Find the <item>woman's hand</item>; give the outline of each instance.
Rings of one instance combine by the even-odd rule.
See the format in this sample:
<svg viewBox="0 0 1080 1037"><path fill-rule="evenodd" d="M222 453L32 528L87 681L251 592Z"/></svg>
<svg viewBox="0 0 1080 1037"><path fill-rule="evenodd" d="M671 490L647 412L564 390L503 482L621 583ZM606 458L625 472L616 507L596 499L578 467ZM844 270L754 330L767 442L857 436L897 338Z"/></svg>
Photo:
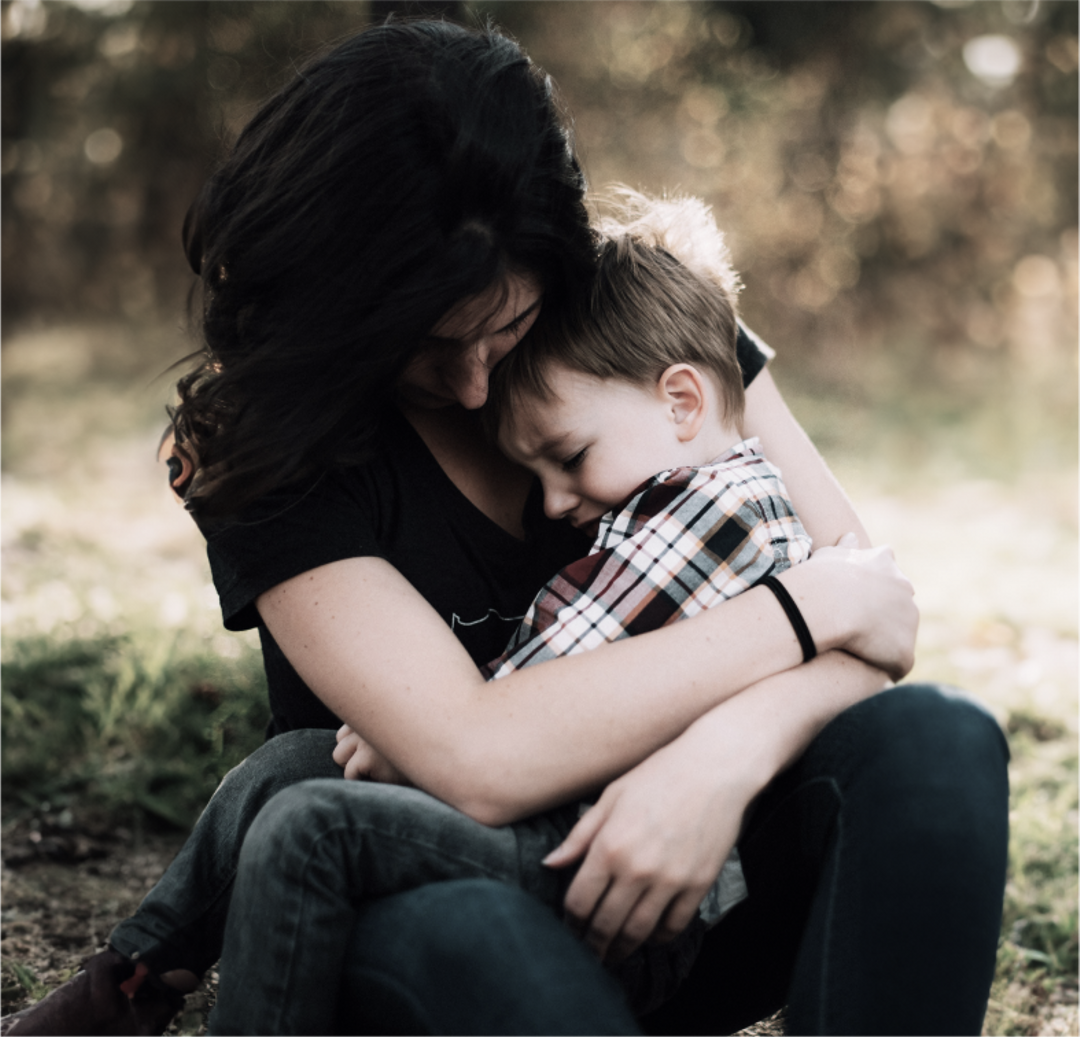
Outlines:
<svg viewBox="0 0 1080 1037"><path fill-rule="evenodd" d="M333 760L344 768L346 779L356 779L403 785L410 784L405 776L346 724L337 731L337 744L333 753Z"/></svg>
<svg viewBox="0 0 1080 1037"><path fill-rule="evenodd" d="M859 548L856 535L848 533L835 546L817 549L808 561L785 572L780 577L801 608L819 647L840 648L880 669L896 682L906 675L914 664L914 649L920 612L914 602L914 587L898 568L891 547ZM809 598L800 594L804 580L815 581L821 589ZM819 641L820 630L827 631Z"/></svg>
<svg viewBox="0 0 1080 1037"><path fill-rule="evenodd" d="M608 786L559 847L543 861L549 867L562 867L585 858L565 897L565 909L583 932L586 941L603 960L619 962L647 940L670 942L688 925L736 842L745 810L765 782L740 760L737 745L719 743L694 727Z"/></svg>
<svg viewBox="0 0 1080 1037"><path fill-rule="evenodd" d="M608 786L596 804L581 819L562 844L544 860L549 867L561 867L585 858L566 895L565 909L586 932L586 941L608 960L620 960L647 939L660 942L672 939L687 925L736 842L747 807L769 782L802 754L815 735L840 712L888 686L884 675L848 653L829 651L806 664L762 680L707 712L675 739Z"/></svg>

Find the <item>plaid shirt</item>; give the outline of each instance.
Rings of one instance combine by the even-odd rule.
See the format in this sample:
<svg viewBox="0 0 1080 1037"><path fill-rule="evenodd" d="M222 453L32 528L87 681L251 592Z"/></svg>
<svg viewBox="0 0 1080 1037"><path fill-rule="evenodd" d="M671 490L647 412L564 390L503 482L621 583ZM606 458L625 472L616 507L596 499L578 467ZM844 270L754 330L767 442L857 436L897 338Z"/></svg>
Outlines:
<svg viewBox="0 0 1080 1037"><path fill-rule="evenodd" d="M591 554L563 568L538 594L503 655L483 668L485 677L495 680L527 665L597 647L605 643L652 630L697 613L752 586L761 579L808 558L812 542L796 516L779 472L761 455L757 438L738 443L710 465L667 470L650 479L621 510L604 515Z"/></svg>

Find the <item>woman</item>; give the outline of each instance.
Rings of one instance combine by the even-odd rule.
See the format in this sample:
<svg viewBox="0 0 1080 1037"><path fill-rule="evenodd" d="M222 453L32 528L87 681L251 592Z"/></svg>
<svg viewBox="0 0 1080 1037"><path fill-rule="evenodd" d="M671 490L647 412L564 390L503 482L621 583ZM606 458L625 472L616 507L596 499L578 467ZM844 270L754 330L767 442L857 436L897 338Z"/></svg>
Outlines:
<svg viewBox="0 0 1080 1037"><path fill-rule="evenodd" d="M638 986L693 956L640 945L674 940L738 837L751 896L708 936L684 986L646 1025L707 1033L736 1027L788 1002L793 1027L808 1032L977 1032L993 968L1004 861L1004 753L1000 733L981 711L926 687L878 692L910 668L916 618L909 586L883 551L827 550L783 576L821 653L810 663L774 597L755 590L674 627L515 673L493 694L476 668L496 655L540 584L588 544L544 518L530 478L490 448L474 415L486 397L488 372L521 338L537 315L588 281L594 244L584 205L584 182L546 80L505 37L421 21L369 29L317 60L257 114L193 208L185 231L189 257L204 286L205 362L182 382L175 422L181 454L197 463L174 479L204 531L227 626L260 628L270 687L273 740L224 781L179 859L104 955L10 1032L57 1032L80 1014L101 1032L159 1024L174 1004L168 989L187 986L217 958L243 836L271 794L303 777L340 773L329 757L341 721L360 734L350 770L404 779L475 821L497 826L552 810L606 785L600 804L565 846L563 863L582 858L565 903L599 959L630 961ZM312 981L294 983L287 932L271 946L244 947L243 910L285 910L287 891L264 890L244 872L228 921L219 1029L302 1031L329 1002L339 1030L628 1032L634 1025L603 977L553 920L508 886L435 884L366 908ZM743 334L739 353L747 386L746 429L778 464L814 542L833 545L848 531L868 542L854 512L782 402L753 340ZM266 811L243 853L265 855ZM945 921L929 954L925 926ZM299 832L297 810L276 834Z"/></svg>

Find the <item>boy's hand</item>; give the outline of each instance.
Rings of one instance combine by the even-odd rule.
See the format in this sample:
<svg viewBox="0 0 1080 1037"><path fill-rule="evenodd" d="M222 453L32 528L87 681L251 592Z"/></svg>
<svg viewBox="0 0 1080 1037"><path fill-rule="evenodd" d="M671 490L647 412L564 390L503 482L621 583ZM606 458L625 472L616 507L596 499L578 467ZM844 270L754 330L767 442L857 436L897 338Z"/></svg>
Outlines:
<svg viewBox="0 0 1080 1037"><path fill-rule="evenodd" d="M404 775L346 724L337 731L337 744L333 753L333 760L345 769L345 779L366 780L403 785L411 784Z"/></svg>

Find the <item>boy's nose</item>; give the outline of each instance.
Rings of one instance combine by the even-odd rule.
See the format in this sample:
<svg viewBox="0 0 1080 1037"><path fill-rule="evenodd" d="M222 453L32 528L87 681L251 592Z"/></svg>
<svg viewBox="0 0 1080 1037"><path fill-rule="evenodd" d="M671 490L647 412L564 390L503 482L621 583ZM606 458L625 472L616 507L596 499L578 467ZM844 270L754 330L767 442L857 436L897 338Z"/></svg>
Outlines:
<svg viewBox="0 0 1080 1037"><path fill-rule="evenodd" d="M552 488L545 487L544 494L544 510L547 517L556 520L567 518L580 502L580 497L566 489Z"/></svg>

